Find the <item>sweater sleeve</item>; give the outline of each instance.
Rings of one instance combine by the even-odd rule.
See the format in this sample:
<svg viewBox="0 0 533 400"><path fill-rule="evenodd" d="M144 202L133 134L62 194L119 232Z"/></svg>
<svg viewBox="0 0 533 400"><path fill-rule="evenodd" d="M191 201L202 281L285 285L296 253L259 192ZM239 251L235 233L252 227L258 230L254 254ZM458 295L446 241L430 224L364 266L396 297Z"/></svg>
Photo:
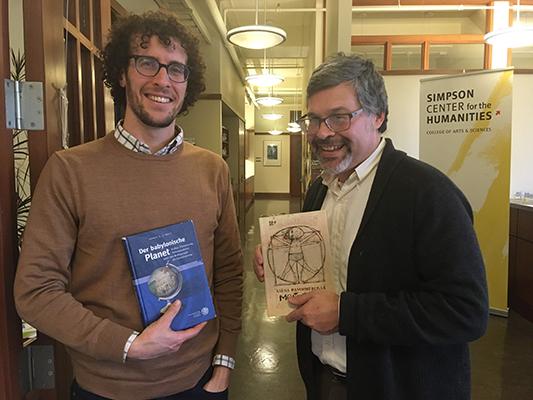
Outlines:
<svg viewBox="0 0 533 400"><path fill-rule="evenodd" d="M217 307L217 311L220 322L220 332L218 342L214 350L215 354L221 354L235 357L236 348L238 336L241 330L241 317L243 282L242 254L240 243L240 236L236 217L232 191L228 172L225 168L226 174L222 179L224 179L223 190L221 194L221 211L218 222L218 226L215 232L213 269L214 279L214 296Z"/></svg>
<svg viewBox="0 0 533 400"><path fill-rule="evenodd" d="M448 344L461 343L478 339L486 329L488 313L487 291L483 261L472 224L471 208L461 192L448 180L443 178L419 187L414 193L409 204L396 197L398 205L390 201L385 212L381 206L374 214L385 213L386 217L380 217L379 228L372 229L373 235L351 253L350 260L354 267L381 271L366 282L367 286L342 293L340 309L340 333L358 341L389 345ZM402 209L403 214L398 220L396 231L390 223ZM387 245L390 240L396 242L395 247ZM374 283L387 281L384 287ZM390 222L382 222L387 218Z"/></svg>
<svg viewBox="0 0 533 400"><path fill-rule="evenodd" d="M79 220L78 213L79 201L76 197L76 183L67 166L58 155L54 154L49 160L42 172L33 196L31 209L24 235L22 248L17 268L14 289L16 307L20 316L40 331L57 340L76 351L97 359L122 362L124 345L133 330L97 316L92 311L75 299L69 291L69 284L71 276L71 262L75 256Z"/></svg>

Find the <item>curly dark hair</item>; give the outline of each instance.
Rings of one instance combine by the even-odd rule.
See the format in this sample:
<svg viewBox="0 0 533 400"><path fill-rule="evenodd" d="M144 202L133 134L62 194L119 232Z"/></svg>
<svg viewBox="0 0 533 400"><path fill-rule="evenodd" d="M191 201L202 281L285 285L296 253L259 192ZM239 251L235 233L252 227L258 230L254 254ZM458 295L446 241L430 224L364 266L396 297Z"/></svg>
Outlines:
<svg viewBox="0 0 533 400"><path fill-rule="evenodd" d="M136 35L140 36L140 45L145 46L152 36L157 36L162 44L167 47L171 45L171 40L174 39L178 41L187 53L187 64L190 70L185 98L179 114L185 113L189 107L195 103L201 93L205 90L204 73L206 68L199 51L199 41L187 31L185 27L178 22L174 16L159 11L157 12L149 12L139 15L129 15L118 19L112 26L108 35L108 41L102 52L103 66L103 76L105 85L111 89L111 94L118 110L125 111L126 99L125 88L120 85L121 76L128 68L131 52L132 40Z"/></svg>

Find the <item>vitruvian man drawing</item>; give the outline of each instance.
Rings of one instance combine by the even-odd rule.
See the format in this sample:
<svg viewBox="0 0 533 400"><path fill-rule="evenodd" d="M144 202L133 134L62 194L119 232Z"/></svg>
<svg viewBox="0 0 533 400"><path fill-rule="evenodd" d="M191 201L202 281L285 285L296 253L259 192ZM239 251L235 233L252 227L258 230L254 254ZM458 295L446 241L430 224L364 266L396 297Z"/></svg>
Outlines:
<svg viewBox="0 0 533 400"><path fill-rule="evenodd" d="M297 225L284 228L272 235L268 244L267 259L268 265L274 276L274 286L312 283L325 282L325 277L324 263L325 261L325 245L321 232L315 229L305 225Z"/></svg>

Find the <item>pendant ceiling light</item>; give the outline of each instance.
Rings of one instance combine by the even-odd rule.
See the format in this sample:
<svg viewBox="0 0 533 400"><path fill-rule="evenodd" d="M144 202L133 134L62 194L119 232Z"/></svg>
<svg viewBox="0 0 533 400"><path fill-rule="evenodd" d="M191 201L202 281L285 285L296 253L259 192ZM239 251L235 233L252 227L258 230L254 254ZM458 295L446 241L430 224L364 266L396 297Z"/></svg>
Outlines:
<svg viewBox="0 0 533 400"><path fill-rule="evenodd" d="M278 120L282 118L282 114L272 112L272 113L261 114L264 119L271 120Z"/></svg>
<svg viewBox="0 0 533 400"><path fill-rule="evenodd" d="M284 132L283 131L275 129L271 130L268 132L272 135L280 135Z"/></svg>
<svg viewBox="0 0 533 400"><path fill-rule="evenodd" d="M261 73L263 74L249 75L245 79L248 83L255 86L262 87L274 86L279 84L285 80L282 76L273 74L266 72Z"/></svg>
<svg viewBox="0 0 533 400"><path fill-rule="evenodd" d="M267 67L266 54L266 48L264 51L264 61L263 72L260 74L250 75L245 78L246 82L252 85L260 87L271 87L279 84L284 81L284 77L280 75L273 74L269 71Z"/></svg>
<svg viewBox="0 0 533 400"><path fill-rule="evenodd" d="M257 103L263 106L269 106L269 107L278 105L282 103L284 99L277 97L268 96L265 96L261 97L257 97L256 100Z"/></svg>
<svg viewBox="0 0 533 400"><path fill-rule="evenodd" d="M286 40L287 36L286 32L281 28L270 26L265 24L261 25L258 24L258 0L256 0L256 4L255 25L240 26L227 32L227 38L229 42L237 46L250 49L264 49L276 46L282 43ZM265 1L265 8L264 13L266 22L266 0Z"/></svg>
<svg viewBox="0 0 533 400"><path fill-rule="evenodd" d="M270 107L278 105L282 103L283 99L279 97L274 97L273 93L273 89L271 86L270 94L267 94L267 96L259 97L256 98L256 102L262 106Z"/></svg>
<svg viewBox="0 0 533 400"><path fill-rule="evenodd" d="M487 44L500 46L507 48L515 48L529 46L533 45L533 26L525 26L520 24L520 1L517 1L516 11L516 21L513 26L500 28L488 33L484 36L484 40Z"/></svg>

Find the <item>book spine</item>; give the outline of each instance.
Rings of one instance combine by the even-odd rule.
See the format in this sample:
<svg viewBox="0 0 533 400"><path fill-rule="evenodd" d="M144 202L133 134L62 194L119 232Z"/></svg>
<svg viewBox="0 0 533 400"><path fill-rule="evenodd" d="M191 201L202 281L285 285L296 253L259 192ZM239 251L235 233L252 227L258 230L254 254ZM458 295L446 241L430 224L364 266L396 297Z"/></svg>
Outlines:
<svg viewBox="0 0 533 400"><path fill-rule="evenodd" d="M141 314L142 319L145 326L148 324L147 315L149 315L149 311L144 303L142 296L140 292L138 284L135 283L138 278L136 269L134 266L134 259L132 255L130 245L127 238L124 237L122 238L129 262L131 266L130 270L131 270L133 277L132 282L140 308Z"/></svg>

